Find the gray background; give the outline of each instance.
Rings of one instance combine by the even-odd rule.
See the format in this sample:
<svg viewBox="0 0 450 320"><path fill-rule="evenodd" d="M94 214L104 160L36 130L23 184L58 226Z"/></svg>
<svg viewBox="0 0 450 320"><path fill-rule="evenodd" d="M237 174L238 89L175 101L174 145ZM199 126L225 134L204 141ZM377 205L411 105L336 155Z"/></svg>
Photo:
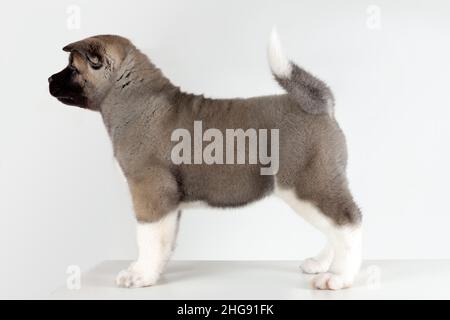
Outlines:
<svg viewBox="0 0 450 320"><path fill-rule="evenodd" d="M287 53L292 59L329 83L335 93L337 117L347 135L350 154L349 173L352 190L365 215L364 258L450 258L449 242L450 208L448 199L450 118L449 58L450 3L446 1L175 1L128 1L11 1L3 3L0 18L1 47L0 172L0 297L42 297L66 279L66 266L74 264L85 270L104 259L132 259L135 255L133 214L125 182L116 168L109 141L99 115L60 104L48 94L47 77L66 66L67 54L60 50L67 43L93 34L114 33L128 37L152 59L174 83L189 91L215 97L253 96L281 92L271 76L266 59L266 45L272 25L276 24ZM268 199L240 210L191 210L183 216L175 259L234 259L255 260L300 259L315 254L323 244L323 238L277 199ZM81 29L70 30L67 26L67 9L73 3L81 9ZM370 5L376 5L381 11L381 28L373 28Z"/></svg>

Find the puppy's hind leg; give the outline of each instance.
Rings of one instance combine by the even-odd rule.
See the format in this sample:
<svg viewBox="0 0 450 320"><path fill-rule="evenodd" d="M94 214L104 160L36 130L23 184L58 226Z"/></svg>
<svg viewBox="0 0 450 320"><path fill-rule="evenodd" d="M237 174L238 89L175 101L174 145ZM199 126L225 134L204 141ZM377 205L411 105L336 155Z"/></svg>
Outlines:
<svg viewBox="0 0 450 320"><path fill-rule="evenodd" d="M322 289L335 290L350 287L353 283L356 276L360 268L361 262L361 225L347 225L345 226L336 226L330 229L330 232L333 243L335 253L330 267L328 272L322 273L316 276L313 280L313 286L318 289Z"/></svg>
<svg viewBox="0 0 450 320"><path fill-rule="evenodd" d="M290 206L295 211L308 222L314 226L314 227L328 235L325 231L326 228L330 223L326 217L315 205L308 201L302 200L298 197L296 195L294 190L276 188L276 194ZM334 256L334 249L331 240L327 236L327 242L325 246L317 256L305 259L300 266L303 272L309 274L315 274L328 271Z"/></svg>
<svg viewBox="0 0 450 320"><path fill-rule="evenodd" d="M327 248L319 256L305 260L302 267L306 273L321 273L313 279L313 286L318 289L324 289L335 290L345 288L351 286L359 270L361 262L361 215L359 210L353 201L348 190L345 189L340 192L333 191L328 196L315 197L315 200L306 202L298 197L294 191L282 190L277 192L290 206L309 222L324 233L328 239Z"/></svg>
<svg viewBox="0 0 450 320"><path fill-rule="evenodd" d="M332 244L334 252L334 255L328 272L317 275L313 280L313 286L318 289L326 289L333 290L350 287L353 283L356 276L360 268L362 257L362 237L361 214L359 209L356 205L347 189L334 194L330 197L325 197L318 201L318 206L332 221L325 229Z"/></svg>

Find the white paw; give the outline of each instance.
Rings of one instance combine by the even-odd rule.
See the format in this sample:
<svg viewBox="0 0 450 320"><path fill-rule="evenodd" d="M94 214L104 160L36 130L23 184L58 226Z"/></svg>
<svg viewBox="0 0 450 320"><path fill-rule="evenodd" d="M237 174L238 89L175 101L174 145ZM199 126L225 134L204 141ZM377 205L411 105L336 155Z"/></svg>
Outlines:
<svg viewBox="0 0 450 320"><path fill-rule="evenodd" d="M325 263L315 259L316 258L309 258L305 260L304 260L301 265L300 267L304 273L309 274L313 274L322 273L328 271L329 267L329 263Z"/></svg>
<svg viewBox="0 0 450 320"><path fill-rule="evenodd" d="M159 277L159 274L150 271L146 271L146 270L142 268L137 268L133 263L130 268L120 271L116 278L116 283L119 287L132 288L147 287L156 284Z"/></svg>
<svg viewBox="0 0 450 320"><path fill-rule="evenodd" d="M315 289L326 290L337 290L350 287L353 281L353 277L348 277L341 275L330 273L322 273L314 277L312 281L312 284Z"/></svg>

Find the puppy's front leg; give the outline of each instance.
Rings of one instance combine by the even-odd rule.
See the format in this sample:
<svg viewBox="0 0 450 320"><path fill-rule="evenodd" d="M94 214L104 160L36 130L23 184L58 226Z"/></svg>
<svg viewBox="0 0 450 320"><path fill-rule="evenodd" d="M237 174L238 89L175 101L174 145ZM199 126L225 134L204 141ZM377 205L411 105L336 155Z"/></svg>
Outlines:
<svg viewBox="0 0 450 320"><path fill-rule="evenodd" d="M172 251L178 227L180 212L173 209L168 212L168 208L175 206L174 201L175 198L173 194L168 194L167 184L163 187L141 181L139 183L131 182L130 187L132 194L135 211L138 220L137 225L137 234L138 256L137 260L130 265L128 269L121 271L116 278L117 285L123 287L142 287L154 285L158 280Z"/></svg>

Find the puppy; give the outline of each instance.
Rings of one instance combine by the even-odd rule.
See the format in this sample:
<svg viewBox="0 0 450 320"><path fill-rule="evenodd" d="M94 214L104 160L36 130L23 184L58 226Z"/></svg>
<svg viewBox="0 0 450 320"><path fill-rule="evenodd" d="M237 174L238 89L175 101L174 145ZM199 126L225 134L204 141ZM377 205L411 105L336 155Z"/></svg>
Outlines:
<svg viewBox="0 0 450 320"><path fill-rule="evenodd" d="M128 40L120 36L102 35L91 37L68 45L62 49L70 53L68 67L48 78L50 93L63 103L99 112L112 142L115 156L127 180L137 221L137 241L139 252L137 260L117 276L117 285L125 287L141 287L153 285L157 282L173 249L182 206L198 200L212 207L231 207L242 206L273 193L285 201L301 216L325 234L328 240L326 247L315 257L306 259L301 266L305 273L317 274L313 279L313 286L318 289L341 289L351 285L359 269L361 260L361 214L349 190L346 175L347 150L344 136L334 118L334 100L330 89L321 81L287 59L282 50L276 32L272 32L268 53L271 70L277 82L286 90L286 94L244 99L212 99L184 92L170 82L155 65ZM173 162L175 144L174 133L178 130L195 136L198 123L218 134L225 134L231 129L277 130L278 136L270 136L277 148L270 151L278 156L278 165L268 173L262 173L267 164L261 161L244 163L193 161ZM186 151L199 142L188 142ZM219 147L214 151L220 154L225 148ZM227 151L240 152L235 146Z"/></svg>

